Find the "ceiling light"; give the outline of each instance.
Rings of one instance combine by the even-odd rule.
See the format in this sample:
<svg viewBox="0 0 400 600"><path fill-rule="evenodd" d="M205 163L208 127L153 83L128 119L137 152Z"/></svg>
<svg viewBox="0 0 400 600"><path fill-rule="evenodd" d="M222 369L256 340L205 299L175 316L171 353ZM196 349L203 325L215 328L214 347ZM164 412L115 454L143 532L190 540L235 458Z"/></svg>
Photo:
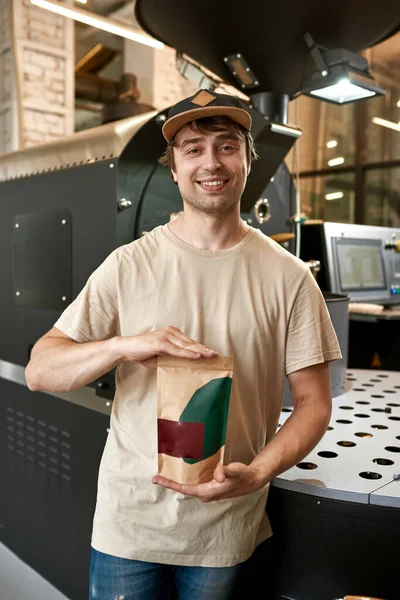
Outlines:
<svg viewBox="0 0 400 600"><path fill-rule="evenodd" d="M341 156L328 160L328 165L331 166L336 166L344 163L345 161L344 157Z"/></svg>
<svg viewBox="0 0 400 600"><path fill-rule="evenodd" d="M88 25L130 40L160 49L164 48L164 44L145 34L138 33L136 29L128 25L101 16L76 7L70 7L60 2L52 0L30 0L31 4L72 19Z"/></svg>
<svg viewBox="0 0 400 600"><path fill-rule="evenodd" d="M397 103L397 107L399 107L400 109L400 99Z"/></svg>
<svg viewBox="0 0 400 600"><path fill-rule="evenodd" d="M396 131L400 131L400 123L397 123L387 120L378 117L374 117L371 119L373 123L392 129Z"/></svg>
<svg viewBox="0 0 400 600"><path fill-rule="evenodd" d="M87 0L75 0L75 1L80 3L85 4L87 3Z"/></svg>
<svg viewBox="0 0 400 600"><path fill-rule="evenodd" d="M368 61L363 57L343 49L328 50L315 44L310 34L306 34L304 38L315 63L316 67L311 77L301 87L302 94L340 105L379 95L384 95L385 91L377 86L369 68Z"/></svg>
<svg viewBox="0 0 400 600"><path fill-rule="evenodd" d="M339 191L338 192L334 192L326 194L325 197L326 200L334 200L343 198L344 195L343 192Z"/></svg>
<svg viewBox="0 0 400 600"><path fill-rule="evenodd" d="M329 148L333 148L337 146L338 144L337 140L331 140L329 141L328 141L326 145L328 149Z"/></svg>

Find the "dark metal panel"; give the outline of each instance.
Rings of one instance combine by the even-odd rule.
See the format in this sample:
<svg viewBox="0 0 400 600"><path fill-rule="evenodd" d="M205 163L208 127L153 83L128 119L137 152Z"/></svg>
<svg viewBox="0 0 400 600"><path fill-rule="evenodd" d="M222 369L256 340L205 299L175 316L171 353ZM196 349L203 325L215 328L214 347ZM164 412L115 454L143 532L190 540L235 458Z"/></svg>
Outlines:
<svg viewBox="0 0 400 600"><path fill-rule="evenodd" d="M98 468L109 425L109 417L42 393L31 392L25 387L0 378L0 509L1 513L0 538L3 543L62 592L71 600L86 600L88 596L88 583L90 556L90 542L93 514L95 504Z"/></svg>
<svg viewBox="0 0 400 600"><path fill-rule="evenodd" d="M68 210L60 211L39 211L35 213L30 212L16 215L13 222L14 287L15 302L17 306L63 310L66 304L72 301L72 216Z"/></svg>
<svg viewBox="0 0 400 600"><path fill-rule="evenodd" d="M266 509L272 525L273 536L258 548L243 573L237 592L237 600L244 598L251 584L263 590L260 597L270 600L285 598L296 600L333 600L350 594L397 600L399 596L396 574L398 569L399 555L397 539L393 532L400 529L400 510L393 508L353 503L316 497L271 487Z"/></svg>
<svg viewBox="0 0 400 600"><path fill-rule="evenodd" d="M33 306L20 305L14 291L13 252L16 216L27 213L36 215L35 219L46 213L70 213L72 237L72 284L71 299L75 298L86 282L89 276L116 246L116 221L117 209L116 186L116 173L117 169L115 161L106 161L62 171L46 173L29 178L5 182L0 185L0 278L1 282L0 303L0 313L2 317L2 334L0 338L0 358L16 364L26 365L31 347L39 337L51 328L63 309L50 307L48 302L38 299ZM57 248L56 256L52 258L53 263L63 268L61 249ZM24 260L32 266L33 257L25 254ZM35 254L34 265L38 269L39 254ZM23 253L19 252L18 256L21 261ZM67 299L63 303L65 307L69 304ZM55 249L49 246L49 252ZM26 245L25 252L30 250Z"/></svg>

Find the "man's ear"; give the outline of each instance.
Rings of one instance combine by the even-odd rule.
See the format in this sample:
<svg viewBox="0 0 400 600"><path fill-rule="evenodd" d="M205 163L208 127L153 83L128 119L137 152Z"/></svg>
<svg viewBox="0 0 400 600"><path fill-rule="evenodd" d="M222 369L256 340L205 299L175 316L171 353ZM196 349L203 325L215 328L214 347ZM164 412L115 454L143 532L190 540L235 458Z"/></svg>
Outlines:
<svg viewBox="0 0 400 600"><path fill-rule="evenodd" d="M177 183L177 176L174 170L172 168L171 170L171 174L174 182Z"/></svg>

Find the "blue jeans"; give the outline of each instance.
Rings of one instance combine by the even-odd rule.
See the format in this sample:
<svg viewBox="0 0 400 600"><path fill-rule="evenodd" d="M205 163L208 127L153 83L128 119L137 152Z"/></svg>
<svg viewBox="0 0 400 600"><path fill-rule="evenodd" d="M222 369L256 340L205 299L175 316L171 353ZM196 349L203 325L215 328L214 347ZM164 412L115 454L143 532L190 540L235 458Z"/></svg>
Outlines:
<svg viewBox="0 0 400 600"><path fill-rule="evenodd" d="M208 567L176 566L145 562L115 557L98 551L92 548L90 571L90 583L89 600L220 600L229 600L232 596L241 568L240 564L232 567L214 568Z"/></svg>

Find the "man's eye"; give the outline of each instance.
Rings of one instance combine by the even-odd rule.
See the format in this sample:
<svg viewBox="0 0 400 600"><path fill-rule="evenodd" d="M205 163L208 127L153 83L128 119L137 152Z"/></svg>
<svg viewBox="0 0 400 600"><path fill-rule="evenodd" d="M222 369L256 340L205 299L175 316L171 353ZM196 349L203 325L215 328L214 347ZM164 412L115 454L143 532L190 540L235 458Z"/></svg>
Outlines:
<svg viewBox="0 0 400 600"><path fill-rule="evenodd" d="M235 149L234 146L230 145L226 144L228 145L224 145L222 148L223 151L231 151Z"/></svg>
<svg viewBox="0 0 400 600"><path fill-rule="evenodd" d="M192 148L187 151L187 154L189 154L193 155L198 153L199 151L199 149L197 148Z"/></svg>

